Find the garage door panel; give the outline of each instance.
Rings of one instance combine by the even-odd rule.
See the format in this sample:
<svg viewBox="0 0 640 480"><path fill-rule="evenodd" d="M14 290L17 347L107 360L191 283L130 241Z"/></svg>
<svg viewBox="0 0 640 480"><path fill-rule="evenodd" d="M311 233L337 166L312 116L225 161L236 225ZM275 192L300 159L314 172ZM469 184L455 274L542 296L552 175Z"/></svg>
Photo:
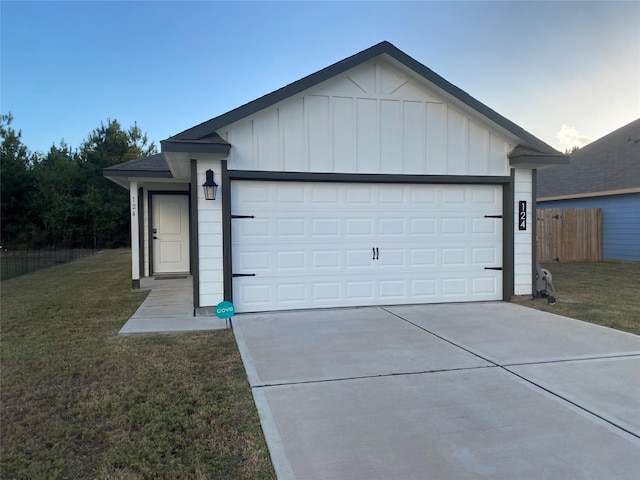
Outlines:
<svg viewBox="0 0 640 480"><path fill-rule="evenodd" d="M332 239L336 240L340 238L340 234L341 230L340 221L338 218L313 218L311 221L312 235L315 237L322 237L328 240Z"/></svg>
<svg viewBox="0 0 640 480"><path fill-rule="evenodd" d="M377 253L378 257L379 268L386 271L397 268L406 268L411 266L407 260L407 249L397 248L384 248L382 252L378 249Z"/></svg>
<svg viewBox="0 0 640 480"><path fill-rule="evenodd" d="M379 283L379 298L385 302L383 303L401 301L407 297L407 282L403 279L401 280L381 280Z"/></svg>
<svg viewBox="0 0 640 480"><path fill-rule="evenodd" d="M346 192L345 199L346 209L353 205L358 206L363 206L361 205L370 206L373 204L373 196L371 190L367 184L355 184L351 186L353 187L345 191Z"/></svg>
<svg viewBox="0 0 640 480"><path fill-rule="evenodd" d="M351 299L351 301L361 305L363 304L367 304L375 299L373 282L370 280L346 280L346 286L347 298Z"/></svg>
<svg viewBox="0 0 640 480"><path fill-rule="evenodd" d="M419 247L417 248L412 248L410 251L410 258L411 264L415 267L432 267L436 265L436 248L427 248Z"/></svg>
<svg viewBox="0 0 640 480"><path fill-rule="evenodd" d="M485 278L475 278L471 279L472 285L472 291L474 295L479 296L484 295L491 296L498 286L497 282L495 277L489 277ZM488 301L492 298L487 298Z"/></svg>
<svg viewBox="0 0 640 480"><path fill-rule="evenodd" d="M340 299L340 284L336 281L331 282L320 282L313 285L313 297L316 301L327 302L332 302L337 303Z"/></svg>
<svg viewBox="0 0 640 480"><path fill-rule="evenodd" d="M471 249L471 264L475 266L493 266L497 265L500 261L498 257L499 253L495 247L477 247Z"/></svg>
<svg viewBox="0 0 640 480"><path fill-rule="evenodd" d="M366 236L370 238L374 231L373 226L373 219L369 218L347 218L346 221L346 235L349 237L359 237Z"/></svg>
<svg viewBox="0 0 640 480"><path fill-rule="evenodd" d="M238 252L236 259L235 265L239 268L240 272L249 272L253 273L260 272L262 273L271 271L271 256L269 251L257 251L252 250L244 252Z"/></svg>
<svg viewBox="0 0 640 480"><path fill-rule="evenodd" d="M399 238L404 236L407 234L406 221L401 218L378 218L378 239L389 238Z"/></svg>
<svg viewBox="0 0 640 480"><path fill-rule="evenodd" d="M253 275L233 278L233 299L238 312L387 304L425 303L450 301L498 300L502 297L502 272L484 267L502 267L502 221L484 215L502 215L502 187L487 185L438 185L309 183L234 181L232 185L232 214L254 216L254 218L232 218L232 253L233 273Z"/></svg>
<svg viewBox="0 0 640 480"><path fill-rule="evenodd" d="M471 231L473 235L478 236L486 235L490 237L502 234L499 230L500 223L494 219L475 218L471 220Z"/></svg>
<svg viewBox="0 0 640 480"><path fill-rule="evenodd" d="M409 220L410 224L410 234L414 237L420 236L421 237L430 237L435 238L437 231L436 226L436 222L435 218L413 218Z"/></svg>
<svg viewBox="0 0 640 480"><path fill-rule="evenodd" d="M345 247L345 269L352 271L366 269L366 271L370 271L373 261L373 248L369 249Z"/></svg>
<svg viewBox="0 0 640 480"><path fill-rule="evenodd" d="M420 278L418 279L412 279L408 280L410 285L410 293L412 297L417 300L416 303L427 302L431 299L435 298L437 287L435 278L429 279Z"/></svg>
<svg viewBox="0 0 640 480"><path fill-rule="evenodd" d="M337 249L333 250L321 250L312 252L312 260L314 268L320 270L335 270L339 269L341 265L340 258L341 254L340 250Z"/></svg>
<svg viewBox="0 0 640 480"><path fill-rule="evenodd" d="M436 197L436 193L437 193L435 189L410 189L410 198L409 202L413 205L420 205L423 207L429 205L435 205L437 200Z"/></svg>

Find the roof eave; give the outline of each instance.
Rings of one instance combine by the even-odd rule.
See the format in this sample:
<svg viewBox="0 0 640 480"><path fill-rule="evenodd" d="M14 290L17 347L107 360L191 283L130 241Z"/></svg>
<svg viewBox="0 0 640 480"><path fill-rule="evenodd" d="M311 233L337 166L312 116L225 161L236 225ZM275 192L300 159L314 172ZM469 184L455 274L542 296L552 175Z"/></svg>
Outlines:
<svg viewBox="0 0 640 480"><path fill-rule="evenodd" d="M510 167L523 168L539 169L558 166L570 165L569 155L559 154L532 154L509 155Z"/></svg>
<svg viewBox="0 0 640 480"><path fill-rule="evenodd" d="M138 177L142 178L146 177L153 178L173 178L173 177L170 171L155 171L133 170L110 170L107 168L103 170L103 176L107 178L114 177Z"/></svg>
<svg viewBox="0 0 640 480"><path fill-rule="evenodd" d="M170 152L199 153L223 154L228 155L232 146L227 143L212 143L175 139L173 137L161 141L161 150L163 153Z"/></svg>
<svg viewBox="0 0 640 480"><path fill-rule="evenodd" d="M105 168L103 171L103 176L109 180L124 188L128 189L132 178L157 179L172 179L174 178L170 171L152 171L130 170L120 170Z"/></svg>

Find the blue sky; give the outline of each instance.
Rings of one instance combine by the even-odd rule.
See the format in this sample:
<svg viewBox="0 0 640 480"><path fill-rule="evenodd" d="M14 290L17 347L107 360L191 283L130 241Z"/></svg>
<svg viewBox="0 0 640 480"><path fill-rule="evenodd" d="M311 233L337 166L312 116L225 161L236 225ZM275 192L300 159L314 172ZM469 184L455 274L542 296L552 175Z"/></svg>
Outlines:
<svg viewBox="0 0 640 480"><path fill-rule="evenodd" d="M62 140L77 148L90 132L108 119L116 119L126 128L135 122L159 146L159 141L243 104L378 43L387 40L458 87L559 150L585 136L594 140L640 117L640 2L552 2L524 1L304 2L182 2L160 1L130 2L20 2L0 1L1 26L0 112L14 114L14 127L23 131L23 142L33 151L45 151ZM556 138L561 129L568 144Z"/></svg>

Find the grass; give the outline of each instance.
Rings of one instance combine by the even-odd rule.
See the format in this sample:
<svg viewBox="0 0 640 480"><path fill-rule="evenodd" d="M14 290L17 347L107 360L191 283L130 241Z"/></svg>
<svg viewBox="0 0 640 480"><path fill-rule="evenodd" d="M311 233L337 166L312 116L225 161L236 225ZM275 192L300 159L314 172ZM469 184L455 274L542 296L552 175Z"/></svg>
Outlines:
<svg viewBox="0 0 640 480"><path fill-rule="evenodd" d="M555 263L542 266L552 273L554 287L557 293L557 305L548 305L546 299L515 298L514 302L530 307L633 333L640 335L640 263L608 261L604 262L580 263Z"/></svg>
<svg viewBox="0 0 640 480"><path fill-rule="evenodd" d="M146 337L118 337L116 333L144 299L145 293L130 292L130 251L112 249L86 259L50 268L2 282L1 364L1 414L0 479L144 479L148 478L193 479L271 479L275 477L247 380L231 331Z"/></svg>

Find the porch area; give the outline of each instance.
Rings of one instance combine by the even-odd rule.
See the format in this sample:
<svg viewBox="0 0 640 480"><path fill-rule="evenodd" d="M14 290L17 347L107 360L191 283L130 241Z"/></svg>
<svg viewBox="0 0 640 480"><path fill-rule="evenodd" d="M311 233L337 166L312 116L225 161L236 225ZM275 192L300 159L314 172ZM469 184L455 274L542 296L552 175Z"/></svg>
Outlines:
<svg viewBox="0 0 640 480"><path fill-rule="evenodd" d="M167 275L163 276L144 277L140 279L140 290L150 290L149 295L119 332L119 336L177 333L215 330L227 328L225 320L210 316L194 316L193 299L193 278L189 275Z"/></svg>

